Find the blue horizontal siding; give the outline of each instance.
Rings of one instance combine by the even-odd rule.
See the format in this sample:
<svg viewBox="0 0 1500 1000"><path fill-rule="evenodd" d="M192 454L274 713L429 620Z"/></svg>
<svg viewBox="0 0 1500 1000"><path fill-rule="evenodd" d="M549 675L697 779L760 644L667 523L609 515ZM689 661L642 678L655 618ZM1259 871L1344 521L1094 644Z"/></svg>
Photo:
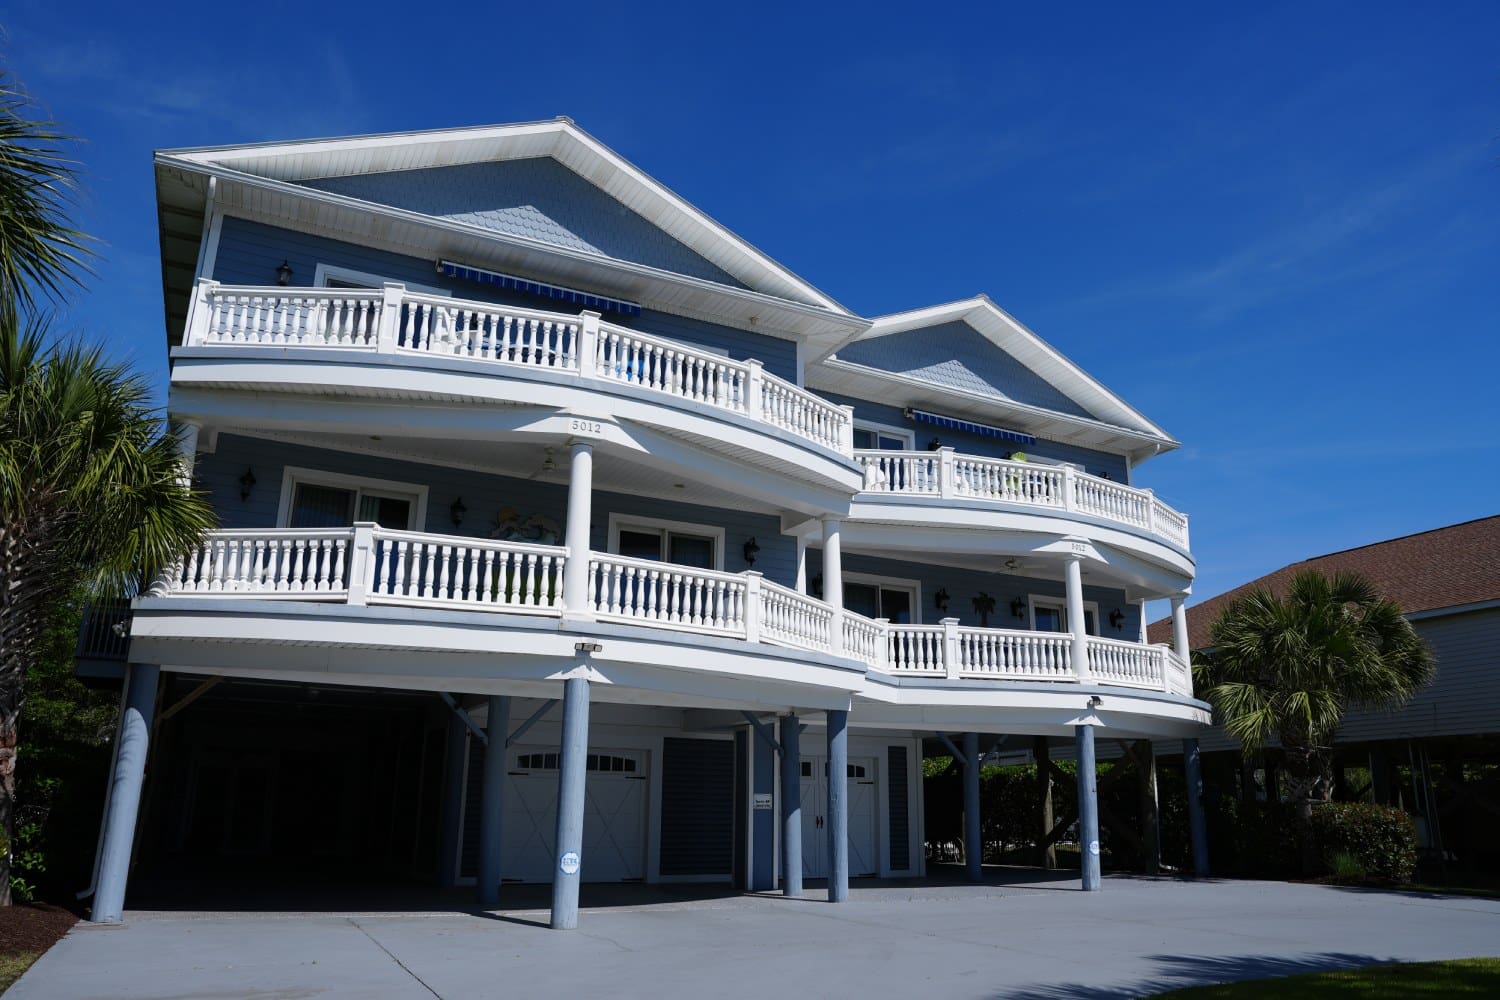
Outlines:
<svg viewBox="0 0 1500 1000"><path fill-rule="evenodd" d="M1065 589L1059 566L1057 580L932 565L928 563L845 552L842 557L844 572L919 581L921 590L921 623L932 624L945 617L959 618L961 624L978 626L981 620L973 607L973 599L982 591L995 599L995 611L990 615L989 626L996 628L1027 628L1027 623L1012 616L1009 604L1018 597L1024 602L1030 594L1064 601ZM1083 591L1084 600L1097 602L1100 616L1100 633L1103 638L1135 640L1139 633L1139 605L1126 602L1124 590L1085 584ZM821 551L813 547L807 554L809 580L821 574ZM950 597L947 613L938 611L934 604L934 594L944 588ZM1109 615L1116 607L1125 615L1122 627L1117 631L1109 625Z"/></svg>
<svg viewBox="0 0 1500 1000"><path fill-rule="evenodd" d="M307 180L306 186L622 260L626 260L735 287L745 287L726 272L551 157L533 158Z"/></svg>
<svg viewBox="0 0 1500 1000"><path fill-rule="evenodd" d="M996 394L1015 401L1076 416L1091 416L1087 409L1066 395L1009 353L960 320L927 328L888 335L850 343L838 351L841 359L871 367L921 378L947 387L989 395Z"/></svg>
<svg viewBox="0 0 1500 1000"><path fill-rule="evenodd" d="M275 527L285 471L290 466L342 474L369 477L428 487L428 506L424 531L465 537L488 537L495 530L497 512L508 507L524 518L537 514L556 520L560 530L566 519L567 486L368 455L323 449L246 436L220 434L215 453L198 455L194 478L199 487L207 491L225 529ZM760 548L754 568L776 582L790 587L795 583L796 540L781 534L779 517L596 490L593 502L591 549L607 550L609 514L672 520L723 528L725 533L724 570L734 573L747 568L742 555L745 542L754 536ZM241 501L239 481L247 468L253 470L257 482L249 498ZM460 496L468 512L460 527L452 525L450 506ZM557 458L566 473L567 455Z"/></svg>
<svg viewBox="0 0 1500 1000"><path fill-rule="evenodd" d="M1126 459L1122 456L1039 438L1034 445L1023 446L992 437L920 423L905 417L901 408L826 392L820 394L832 402L853 406L855 421L866 421L909 429L914 432L917 450L925 450L933 437L962 453L991 457L1007 458L1016 452L1078 465L1091 474L1102 475L1122 483L1127 482Z"/></svg>
<svg viewBox="0 0 1500 1000"><path fill-rule="evenodd" d="M434 261L285 229L234 217L225 217L212 277L226 284L269 285L277 283L276 269L284 259L292 269L292 285L311 286L319 263L377 275L388 280L443 289L460 298L562 313L556 300L440 275ZM604 318L611 323L725 353L735 360L760 359L766 370L790 381L798 381L796 342L653 310L645 302L639 318L609 313ZM525 275L539 281L549 280L546 274Z"/></svg>

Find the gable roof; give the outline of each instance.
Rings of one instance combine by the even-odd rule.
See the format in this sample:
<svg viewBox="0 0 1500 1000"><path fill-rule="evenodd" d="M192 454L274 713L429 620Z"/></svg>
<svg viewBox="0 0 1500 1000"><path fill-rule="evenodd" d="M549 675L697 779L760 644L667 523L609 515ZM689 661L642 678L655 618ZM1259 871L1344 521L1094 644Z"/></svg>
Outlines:
<svg viewBox="0 0 1500 1000"><path fill-rule="evenodd" d="M184 298L200 243L206 202L231 213L306 231L339 233L346 238L407 254L442 257L596 290L601 294L651 303L655 308L806 341L823 354L869 325L846 308L720 224L565 118L544 122L157 151L155 158L169 329L185 307ZM314 187L333 178L550 157L732 279L731 284L626 260L520 231L504 232L471 219L446 218Z"/></svg>
<svg viewBox="0 0 1500 1000"><path fill-rule="evenodd" d="M1210 644L1210 624L1229 603L1259 586L1281 595L1297 573L1315 569L1329 575L1338 571L1354 571L1363 574L1407 615L1500 601L1500 514L1307 559L1282 568L1187 609L1190 647L1197 650ZM1166 618L1149 625L1149 635L1152 642L1171 642L1171 619Z"/></svg>
<svg viewBox="0 0 1500 1000"><path fill-rule="evenodd" d="M1135 462L1179 446L1177 440L984 295L969 299L878 317L867 330L847 342L865 344L885 337L962 322L1077 407L1039 405L1020 399L1010 399L976 379L956 379L935 371L891 372L835 353L823 361L816 374L809 369L808 384L862 398L885 398L889 392L908 393L906 405L932 405L960 410L978 419L1001 417L1041 436L1094 448L1113 448L1130 454Z"/></svg>

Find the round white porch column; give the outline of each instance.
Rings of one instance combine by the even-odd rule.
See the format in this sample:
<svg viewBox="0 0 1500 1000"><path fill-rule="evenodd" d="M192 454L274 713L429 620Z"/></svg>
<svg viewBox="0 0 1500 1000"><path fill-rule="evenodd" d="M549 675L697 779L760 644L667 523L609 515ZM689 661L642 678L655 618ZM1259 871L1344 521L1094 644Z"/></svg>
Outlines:
<svg viewBox="0 0 1500 1000"><path fill-rule="evenodd" d="M831 650L836 655L843 652L841 540L841 520L836 517L826 517L822 519L823 589L823 601L835 609L830 636Z"/></svg>
<svg viewBox="0 0 1500 1000"><path fill-rule="evenodd" d="M1086 681L1089 676L1087 657L1087 634L1081 583L1081 559L1071 556L1065 562L1065 584L1067 616L1072 639L1071 648L1071 658L1074 671L1080 681Z"/></svg>
<svg viewBox="0 0 1500 1000"><path fill-rule="evenodd" d="M591 519L592 472L592 444L576 441L571 447L571 455L567 513L564 539L568 552L564 574L563 605L566 612L581 614L586 612Z"/></svg>
<svg viewBox="0 0 1500 1000"><path fill-rule="evenodd" d="M795 589L798 593L807 594L807 561L808 539L804 536L798 536L796 544L796 572Z"/></svg>
<svg viewBox="0 0 1500 1000"><path fill-rule="evenodd" d="M1174 650L1186 665L1191 665L1191 658L1184 597L1172 597L1171 602L1171 608L1173 624Z"/></svg>
<svg viewBox="0 0 1500 1000"><path fill-rule="evenodd" d="M180 421L176 424L182 433L178 444L179 476L182 483L190 486L195 467L196 451L201 429L201 425L194 421Z"/></svg>

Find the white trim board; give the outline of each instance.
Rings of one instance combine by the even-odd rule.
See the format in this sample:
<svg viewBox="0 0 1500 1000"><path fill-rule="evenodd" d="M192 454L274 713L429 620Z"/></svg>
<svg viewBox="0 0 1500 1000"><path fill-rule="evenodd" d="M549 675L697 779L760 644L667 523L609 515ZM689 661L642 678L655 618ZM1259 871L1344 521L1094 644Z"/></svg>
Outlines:
<svg viewBox="0 0 1500 1000"><path fill-rule="evenodd" d="M622 529L644 528L648 530L671 531L714 538L714 571L723 571L724 565L726 533L724 527L676 520L633 515L611 512L608 519L607 547L610 553L619 555L619 536ZM664 551L663 560L667 557Z"/></svg>
<svg viewBox="0 0 1500 1000"><path fill-rule="evenodd" d="M1069 634L1072 630L1072 624L1067 622L1067 597L1055 597L1050 595L1028 594L1028 625L1031 631L1037 631L1035 612L1038 604L1049 608L1060 608L1067 632L1058 634ZM1098 602L1085 600L1082 605L1086 613L1092 611L1095 631L1087 634L1102 638L1102 625Z"/></svg>

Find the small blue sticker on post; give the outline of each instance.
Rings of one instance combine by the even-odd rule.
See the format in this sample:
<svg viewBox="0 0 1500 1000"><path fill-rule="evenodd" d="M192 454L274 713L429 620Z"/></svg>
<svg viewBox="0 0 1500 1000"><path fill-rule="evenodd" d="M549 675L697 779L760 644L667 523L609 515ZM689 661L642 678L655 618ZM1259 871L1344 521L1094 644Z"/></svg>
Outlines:
<svg viewBox="0 0 1500 1000"><path fill-rule="evenodd" d="M580 857L578 853L570 851L564 853L561 857L559 863L560 870L565 874L572 875L578 873L580 866ZM1097 843L1095 846L1095 853L1097 853Z"/></svg>
<svg viewBox="0 0 1500 1000"><path fill-rule="evenodd" d="M1088 847L1089 854L1093 856L1100 856L1100 844L1098 840L1093 840L1089 842Z"/></svg>

